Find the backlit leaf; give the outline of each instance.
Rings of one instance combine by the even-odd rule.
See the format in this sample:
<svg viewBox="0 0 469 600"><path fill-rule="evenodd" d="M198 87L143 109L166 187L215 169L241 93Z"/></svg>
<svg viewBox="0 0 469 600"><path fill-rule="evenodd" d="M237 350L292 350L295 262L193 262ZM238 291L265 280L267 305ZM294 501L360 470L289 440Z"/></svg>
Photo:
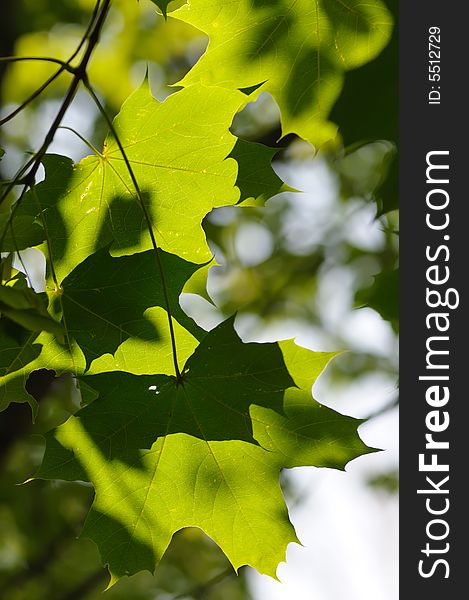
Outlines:
<svg viewBox="0 0 469 600"><path fill-rule="evenodd" d="M113 354L121 344L130 338L135 338L149 342L157 339L162 335L144 314L147 309L155 307L166 308L166 303L157 260L153 250L117 258L109 256L108 249L104 248L91 256L82 263L62 282L62 307L68 332L79 344L86 357L88 366L95 359L107 353ZM165 281L173 317L196 337L202 337L205 333L179 308L179 296L186 281L199 267L180 258L159 250L159 260L165 275Z"/></svg>
<svg viewBox="0 0 469 600"><path fill-rule="evenodd" d="M240 193L235 187L238 166L233 159L227 159L237 140L229 131L233 116L246 99L241 92L197 85L174 94L161 103L153 98L146 81L124 104L115 121L115 126L140 186L159 247L192 262L201 263L212 259L200 221L215 207L237 203ZM111 243L111 255L126 255L152 248L148 227L125 163L115 141L109 138L105 144L102 156L88 156L76 166L65 157L50 156L45 159L46 180L36 186L22 206L22 214L43 210L47 229L55 233L50 239L51 259L59 282L93 252Z"/></svg>
<svg viewBox="0 0 469 600"><path fill-rule="evenodd" d="M214 84L233 89L242 89L260 85L253 97L264 91L270 92L280 107L283 135L293 132L318 145L335 136L336 127L326 119L342 88L344 72L362 65L376 57L389 40L392 20L385 6L378 0L374 0L364 3L359 0L235 0L220 3L216 0L192 0L170 15L193 25L208 35L210 39L208 49L195 66L182 81L182 86L199 82Z"/></svg>
<svg viewBox="0 0 469 600"><path fill-rule="evenodd" d="M245 564L253 566L260 572L275 576L278 563L284 559L287 545L297 539L289 520L279 484L281 468L307 464L342 467L347 461L367 451L356 432L358 421L321 407L311 399L310 387L331 356L301 349L291 342L276 344L243 344L235 334L230 320L208 334L186 365L183 385L177 385L175 378L162 376L132 377L117 373L83 378L100 396L48 436L45 458L38 476L44 478L83 479L95 484L96 498L82 533L97 542L104 562L108 563L113 581L142 569L154 570L176 531L189 526L200 527L220 546L236 569ZM297 389L287 370L287 365L296 380ZM254 438L249 432L252 419ZM306 375L302 370L307 366L311 369Z"/></svg>

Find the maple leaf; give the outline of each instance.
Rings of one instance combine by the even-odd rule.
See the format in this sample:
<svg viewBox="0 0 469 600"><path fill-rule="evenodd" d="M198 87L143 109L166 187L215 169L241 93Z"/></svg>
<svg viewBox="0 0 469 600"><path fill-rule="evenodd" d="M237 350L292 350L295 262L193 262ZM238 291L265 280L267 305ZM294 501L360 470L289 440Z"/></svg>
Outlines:
<svg viewBox="0 0 469 600"><path fill-rule="evenodd" d="M45 457L37 477L91 481L95 487L96 497L82 534L97 542L104 562L109 565L113 583L123 576L145 569L152 571L163 555L174 533L183 528L193 526L203 529L223 550L235 568L248 564L274 577L278 563L285 558L286 545L298 540L289 519L279 483L281 468L309 464L342 468L347 461L370 450L359 439L356 430L361 421L343 416L317 404L311 397L311 384L333 355L307 351L290 342L270 344L244 344L237 338L230 320L209 333L186 365L183 385L178 386L174 378L156 376L124 379L124 374L117 373L83 378L100 393L97 399L48 436ZM310 368L308 375L304 375L305 366Z"/></svg>
<svg viewBox="0 0 469 600"><path fill-rule="evenodd" d="M139 184L158 246L169 252L196 263L203 263L212 258L200 221L215 207L237 203L240 192L236 189L237 166L235 160L227 158L237 139L228 131L234 115L247 99L242 93L221 88L196 85L173 94L160 103L153 98L147 81L127 99L113 123ZM18 215L41 214L46 228L55 234L50 237L47 251L59 283L79 264L95 251L111 243L111 255L127 255L153 248L148 226L126 165L116 142L109 136L100 155L86 157L76 165L66 157L49 156L44 159L46 178L23 200Z"/></svg>
<svg viewBox="0 0 469 600"><path fill-rule="evenodd" d="M376 57L390 39L392 19L384 4L378 0L374 0L364 3L359 0L235 0L221 3L215 0L192 0L170 15L196 27L208 35L210 40L206 52L179 84L188 86L200 81L233 89L257 88L250 97L254 100L262 91L270 92L280 107L283 135L293 132L319 146L336 135L337 127L326 119L342 88L344 72L362 65Z"/></svg>

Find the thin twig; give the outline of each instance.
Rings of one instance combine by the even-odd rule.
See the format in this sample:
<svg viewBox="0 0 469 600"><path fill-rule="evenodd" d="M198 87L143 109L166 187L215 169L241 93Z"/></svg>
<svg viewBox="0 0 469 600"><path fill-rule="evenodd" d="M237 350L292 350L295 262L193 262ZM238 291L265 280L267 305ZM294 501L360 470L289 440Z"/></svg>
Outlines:
<svg viewBox="0 0 469 600"><path fill-rule="evenodd" d="M97 0L91 17L86 30L79 44L73 53L66 62L59 61L53 58L7 57L0 59L1 62L12 62L24 60L46 60L52 62L60 63L60 68L53 74L23 102L7 116L0 120L0 126L2 126L14 118L45 91L64 71L75 72L70 63L76 58L89 36L96 19L101 2L101 0Z"/></svg>
<svg viewBox="0 0 469 600"><path fill-rule="evenodd" d="M42 60L55 63L60 64L60 68L53 74L27 98L8 115L0 120L0 126L4 125L8 122L13 119L21 112L32 102L42 94L64 71L72 72L72 68L70 66L69 61L65 62L50 58L40 58L36 59L32 58L14 57L7 57L6 62L19 62L23 60ZM2 63L5 59L0 59Z"/></svg>
<svg viewBox="0 0 469 600"><path fill-rule="evenodd" d="M176 343L168 290L160 255L160 249L156 241L150 216L144 201L143 196L128 157L123 146L112 121L86 77L83 80L83 84L88 91L106 122L117 144L136 192L149 232L153 249L154 249L157 265L161 280L163 293L165 301L171 341L173 360L177 382L182 384L183 380L178 364Z"/></svg>
<svg viewBox="0 0 469 600"><path fill-rule="evenodd" d="M4 118L0 120L0 126L2 126L14 118L28 106L32 102L37 98L54 82L65 69L62 67L52 75L38 88L25 100L16 108Z"/></svg>
<svg viewBox="0 0 469 600"><path fill-rule="evenodd" d="M0 63L10 63L28 61L35 61L52 63L60 65L66 70L73 73L73 69L68 62L55 58L51 57L29 56L7 56L5 57L0 57Z"/></svg>
<svg viewBox="0 0 469 600"><path fill-rule="evenodd" d="M92 54L98 42L101 31L112 0L104 0L101 9L96 17L94 25L89 33L88 44L78 67L74 69L75 74L59 110L40 148L35 154L33 158L22 168L6 188L0 199L0 206L17 183L24 177L25 186L30 187L35 184L35 177L42 160L54 138L55 134L71 104L75 96L81 81L86 77L86 70ZM19 198L16 205L20 202ZM97 5L101 2L98 0Z"/></svg>

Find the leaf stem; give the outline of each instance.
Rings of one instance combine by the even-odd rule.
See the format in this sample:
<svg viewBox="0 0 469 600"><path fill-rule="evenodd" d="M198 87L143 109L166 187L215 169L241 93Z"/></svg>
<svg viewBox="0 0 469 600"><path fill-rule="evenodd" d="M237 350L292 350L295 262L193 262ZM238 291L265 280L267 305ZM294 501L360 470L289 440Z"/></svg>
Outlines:
<svg viewBox="0 0 469 600"><path fill-rule="evenodd" d="M91 85L85 76L83 83L104 119L117 144L125 164L133 185L146 222L148 227L152 245L155 255L158 269L162 285L162 289L165 301L167 315L172 349L172 353L177 383L179 384L183 383L183 378L178 363L176 342L171 309L167 284L161 260L160 249L156 240L150 215L144 201L141 190L128 157L113 123Z"/></svg>
<svg viewBox="0 0 469 600"><path fill-rule="evenodd" d="M58 130L59 129L61 129L69 131L76 135L90 150L98 156L104 159L104 155L88 140L83 136L76 130L73 128L69 126L59 126Z"/></svg>

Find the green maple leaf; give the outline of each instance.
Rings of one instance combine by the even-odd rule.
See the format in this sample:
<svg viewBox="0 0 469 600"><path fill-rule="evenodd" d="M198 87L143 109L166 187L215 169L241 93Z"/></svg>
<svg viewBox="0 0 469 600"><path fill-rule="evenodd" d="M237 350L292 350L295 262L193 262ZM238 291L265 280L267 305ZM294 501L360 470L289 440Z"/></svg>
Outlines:
<svg viewBox="0 0 469 600"><path fill-rule="evenodd" d="M94 438L102 440L108 439L109 431L122 431L126 434L119 438L109 438L112 450L126 450L127 438L138 440L141 448L150 447L156 438L174 433L186 433L205 440L241 439L254 443L249 409L251 405L269 406L282 413L283 392L294 384L286 368L282 353L277 344L242 343L233 328L233 319L229 319L207 334L185 365L182 384L178 384L174 376L162 375L139 376L120 372L99 374L83 378L87 385L99 392L99 402L95 402L80 413L80 418L87 431L93 431ZM114 419L109 418L119 405L122 412L116 414Z"/></svg>
<svg viewBox="0 0 469 600"><path fill-rule="evenodd" d="M85 355L88 367L94 359L108 353L113 354L121 344L130 338L136 338L149 342L156 341L161 335L165 335L166 328L160 333L152 321L143 315L148 308L159 307L166 309L166 301L157 261L154 250L116 258L109 255L108 249L104 248L86 259L63 281L61 288L61 307L68 332L77 341ZM179 297L186 282L201 266L194 264L160 250L159 261L165 276L165 284L173 316L180 324L197 338L201 338L205 333L182 310L179 305ZM151 344L147 348L151 352Z"/></svg>
<svg viewBox="0 0 469 600"><path fill-rule="evenodd" d="M59 374L67 371L78 377L87 369L94 373L122 370L137 374L159 373L170 374L174 372L171 343L164 296L153 250L129 256L114 258L104 248L85 260L65 279L60 290L50 294L57 313L62 315L63 326L55 321L45 310L45 294L38 295L28 288L22 289L0 286L0 313L37 333L30 334L20 328L21 335L15 340L10 333L11 327L5 326L1 337L0 360L0 410L4 409L12 402L29 402L34 412L37 408L35 401L25 389L25 383L32 372L39 369L50 369ZM159 250L160 260L166 275L168 295L172 308L173 322L180 360L186 361L206 332L198 327L180 308L178 298L187 279L201 267ZM8 301L14 304L14 308L4 304Z"/></svg>
<svg viewBox="0 0 469 600"><path fill-rule="evenodd" d="M38 477L92 481L97 494L82 534L95 540L111 572L112 582L143 569L153 570L163 555L174 533L184 527L195 526L204 530L223 550L235 568L248 564L274 577L278 563L284 559L287 543L297 541L279 486L279 476L281 468L306 464L341 467L349 460L368 451L355 432L359 421L319 406L311 397L311 385L332 356L300 349L290 341L277 344L242 344L232 329L232 321L227 321L208 334L186 366L183 386L177 386L174 378L156 376L126 379L118 373L84 378L101 396L47 437L46 455ZM302 373L305 368L311 369L307 376ZM254 437L248 430L251 421ZM249 417L243 412L248 407Z"/></svg>
<svg viewBox="0 0 469 600"><path fill-rule="evenodd" d="M115 127L139 184L159 248L199 264L212 259L200 221L216 206L235 204L240 197L236 187L237 165L233 159L227 159L237 140L229 131L233 117L246 98L241 92L199 85L177 92L161 103L152 97L147 81L128 98L114 122ZM36 214L40 210L47 230L54 233L49 238L50 260L59 283L79 264L95 251L111 243L111 254L126 255L153 248L148 227L125 163L116 142L109 136L101 155L85 157L77 166L65 157L50 156L45 159L46 179L34 188L22 204L18 214Z"/></svg>
<svg viewBox="0 0 469 600"><path fill-rule="evenodd" d="M240 198L239 203L243 202L243 206L256 205L262 205L271 197L281 192L293 190L279 178L273 169L271 164L274 157L278 152L278 149L270 148L264 145L239 139L230 155L238 164L238 174L236 184L240 190Z"/></svg>
<svg viewBox="0 0 469 600"><path fill-rule="evenodd" d="M389 12L379 0L374 0L364 3L359 0L234 0L221 3L215 0L192 0L170 15L197 27L210 37L209 47L197 64L182 80L181 85L189 85L199 82L214 84L233 89L258 88L253 94L254 98L264 91L270 92L280 107L283 135L294 132L318 146L335 136L337 128L326 119L342 88L345 71L361 66L378 55L390 38L392 21Z"/></svg>

